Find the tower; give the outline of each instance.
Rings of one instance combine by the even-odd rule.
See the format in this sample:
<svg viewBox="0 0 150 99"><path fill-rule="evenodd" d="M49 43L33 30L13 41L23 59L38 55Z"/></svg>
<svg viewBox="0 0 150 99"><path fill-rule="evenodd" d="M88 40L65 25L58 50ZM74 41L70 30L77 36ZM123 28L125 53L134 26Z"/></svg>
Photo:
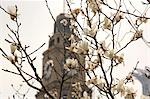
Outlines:
<svg viewBox="0 0 150 99"><path fill-rule="evenodd" d="M83 92L86 91L88 92L91 97L91 91L85 84L85 74L84 69L83 67L85 63L84 59L85 57L84 55L80 55L80 56L67 50L66 51L66 47L70 45L70 41L68 40L73 32L74 31L70 28L71 24L69 16L68 18L63 12L62 14L58 15L56 19L56 21L54 25L54 35L51 37L50 37L48 49L43 53L43 65L42 78L44 86L46 87L49 92L50 93L54 94L57 98L58 99L76 99L72 94L74 93L72 93L74 89L72 85L78 83L80 84L82 90L81 93L75 93L77 94L81 96L82 96ZM66 70L64 66L65 63L68 58L72 59L76 59L78 60L80 64L79 64L78 68L73 69L69 71ZM39 92L36 94L36 98L39 99L48 99L50 98L46 98L45 93L43 92ZM78 39L78 37L75 38Z"/></svg>

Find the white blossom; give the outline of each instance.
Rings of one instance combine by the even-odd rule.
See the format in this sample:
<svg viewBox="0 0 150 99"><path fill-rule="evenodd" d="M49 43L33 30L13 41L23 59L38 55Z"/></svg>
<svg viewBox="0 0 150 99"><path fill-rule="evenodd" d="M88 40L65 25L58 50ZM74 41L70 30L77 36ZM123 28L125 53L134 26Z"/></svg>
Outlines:
<svg viewBox="0 0 150 99"><path fill-rule="evenodd" d="M138 39L143 37L143 30L137 30L134 34L132 39L133 41L138 40Z"/></svg>
<svg viewBox="0 0 150 99"><path fill-rule="evenodd" d="M81 41L77 43L73 42L75 43L70 43L72 44L68 47L65 48L68 49L70 51L80 54L87 54L89 50L89 47L88 42L84 41Z"/></svg>
<svg viewBox="0 0 150 99"><path fill-rule="evenodd" d="M80 98L83 99L91 99L89 95L88 97L88 94L85 90L83 93L83 97Z"/></svg>
<svg viewBox="0 0 150 99"><path fill-rule="evenodd" d="M106 45L105 41L104 41L100 43L100 47L98 48L97 52L102 55L107 51L108 51L108 47L110 46L106 46Z"/></svg>
<svg viewBox="0 0 150 99"><path fill-rule="evenodd" d="M100 60L96 59L92 62L93 61L87 61L87 67L88 65L87 69L92 71L93 70L97 68L99 63L99 61Z"/></svg>
<svg viewBox="0 0 150 99"><path fill-rule="evenodd" d="M66 19L63 19L59 22L61 23L65 26L67 26L68 22Z"/></svg>
<svg viewBox="0 0 150 99"><path fill-rule="evenodd" d="M53 60L49 60L49 62L48 60L46 64L51 66L52 68L54 65Z"/></svg>
<svg viewBox="0 0 150 99"><path fill-rule="evenodd" d="M101 0L88 0L89 4L89 8L91 9L94 14L95 14L99 11L101 11L101 2L102 4Z"/></svg>
<svg viewBox="0 0 150 99"><path fill-rule="evenodd" d="M98 30L97 26L95 26L91 28L85 28L84 30L84 34L88 36L94 37L96 34Z"/></svg>
<svg viewBox="0 0 150 99"><path fill-rule="evenodd" d="M17 11L16 13L17 9L16 6L9 6L7 7L8 11L8 12L10 16L10 17L12 20L16 19L17 15Z"/></svg>
<svg viewBox="0 0 150 99"><path fill-rule="evenodd" d="M98 79L97 83L99 88L102 89L105 87L106 83L107 82L103 79L105 78L102 78Z"/></svg>
<svg viewBox="0 0 150 99"><path fill-rule="evenodd" d="M12 56L7 56L7 58L13 65L15 62L14 57Z"/></svg>
<svg viewBox="0 0 150 99"><path fill-rule="evenodd" d="M117 23L122 19L123 19L123 13L119 12L115 15L114 21Z"/></svg>
<svg viewBox="0 0 150 99"><path fill-rule="evenodd" d="M76 19L79 14L81 10L80 8L75 8L77 9L72 10L70 16L71 14L71 18L75 19L74 18Z"/></svg>
<svg viewBox="0 0 150 99"><path fill-rule="evenodd" d="M10 46L11 52L13 55L14 53L17 49L17 47L16 43L12 43Z"/></svg>
<svg viewBox="0 0 150 99"><path fill-rule="evenodd" d="M76 82L72 84L72 88L74 90L72 92L72 96L76 97L77 99L77 97L80 98L81 98L81 92L83 91L81 85L81 83L80 82Z"/></svg>
<svg viewBox="0 0 150 99"><path fill-rule="evenodd" d="M73 59L68 58L67 60L66 58L66 63L64 64L64 68L69 71L72 69L74 69L78 67L78 63L77 59L71 58Z"/></svg>
<svg viewBox="0 0 150 99"><path fill-rule="evenodd" d="M143 23L147 23L148 22L147 18L143 17L139 17L136 19L136 23L134 24L139 25Z"/></svg>
<svg viewBox="0 0 150 99"><path fill-rule="evenodd" d="M104 40L101 44L101 46L105 52L106 50L107 52L108 46L106 48L106 42Z"/></svg>
<svg viewBox="0 0 150 99"><path fill-rule="evenodd" d="M123 96L125 95L125 91L124 80L122 78L122 81L121 79L113 89L113 91L116 91L122 94L120 95Z"/></svg>
<svg viewBox="0 0 150 99"><path fill-rule="evenodd" d="M119 55L121 56L115 55L114 58L115 62L119 63L123 63L124 61L124 54Z"/></svg>
<svg viewBox="0 0 150 99"><path fill-rule="evenodd" d="M70 24L69 28L72 29L77 30L75 28L77 27L75 25L76 21L72 19L70 20Z"/></svg>
<svg viewBox="0 0 150 99"><path fill-rule="evenodd" d="M67 49L72 52L73 52L77 53L78 49L77 48L77 43L70 43L72 44L68 47L64 47Z"/></svg>
<svg viewBox="0 0 150 99"><path fill-rule="evenodd" d="M68 40L71 41L71 44L75 42L75 37L72 33L70 37Z"/></svg>
<svg viewBox="0 0 150 99"><path fill-rule="evenodd" d="M136 92L135 92L133 88L126 87L126 92L125 99L135 99Z"/></svg>
<svg viewBox="0 0 150 99"><path fill-rule="evenodd" d="M87 54L89 50L89 47L88 42L84 41L80 41L77 45L77 50L78 48L77 53L82 54Z"/></svg>
<svg viewBox="0 0 150 99"><path fill-rule="evenodd" d="M53 89L50 91L49 92L54 98L55 99L58 97L58 93L57 89Z"/></svg>
<svg viewBox="0 0 150 99"><path fill-rule="evenodd" d="M114 50L112 49L113 50L109 50L105 52L105 56L109 58L110 59L114 58L115 54Z"/></svg>
<svg viewBox="0 0 150 99"><path fill-rule="evenodd" d="M72 18L70 14L65 13L64 16L68 18Z"/></svg>
<svg viewBox="0 0 150 99"><path fill-rule="evenodd" d="M110 24L112 24L111 20L106 17L105 16L104 21L103 28L106 29L111 30L112 25Z"/></svg>
<svg viewBox="0 0 150 99"><path fill-rule="evenodd" d="M81 84L80 82L77 82L71 85L75 88L75 89L80 91L81 92L82 91Z"/></svg>
<svg viewBox="0 0 150 99"><path fill-rule="evenodd" d="M44 94L44 98L47 99L49 99L49 96L46 94Z"/></svg>
<svg viewBox="0 0 150 99"><path fill-rule="evenodd" d="M103 89L106 83L104 79L105 78L98 78L97 76L87 81L87 85L93 84L96 85L101 89Z"/></svg>

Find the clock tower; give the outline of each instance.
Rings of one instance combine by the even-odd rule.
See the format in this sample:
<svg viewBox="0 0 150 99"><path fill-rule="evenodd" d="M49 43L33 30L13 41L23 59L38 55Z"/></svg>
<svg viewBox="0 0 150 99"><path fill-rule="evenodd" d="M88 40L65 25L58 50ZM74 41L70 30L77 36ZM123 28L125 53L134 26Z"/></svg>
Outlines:
<svg viewBox="0 0 150 99"><path fill-rule="evenodd" d="M91 98L91 91L85 84L85 70L84 72L85 60L84 62L85 57L84 55L80 55L80 56L67 50L66 47L70 46L70 43L72 43L68 40L73 33L73 29L70 28L71 24L70 20L71 20L67 15L63 13L59 15L58 15L55 22L54 27L54 35L51 37L50 37L48 49L43 53L43 64L42 77L43 83L48 92L58 99L76 99L74 95L80 96L79 97L83 95L83 91L84 93L86 91ZM66 59L69 59L77 59L79 64L78 63L79 66L69 71L65 69L64 64L66 63ZM36 99L51 99L43 92L38 92L36 95ZM73 87L76 85L77 85L81 87L80 93L73 91L78 91ZM78 36L77 38L76 36L76 40L79 40Z"/></svg>

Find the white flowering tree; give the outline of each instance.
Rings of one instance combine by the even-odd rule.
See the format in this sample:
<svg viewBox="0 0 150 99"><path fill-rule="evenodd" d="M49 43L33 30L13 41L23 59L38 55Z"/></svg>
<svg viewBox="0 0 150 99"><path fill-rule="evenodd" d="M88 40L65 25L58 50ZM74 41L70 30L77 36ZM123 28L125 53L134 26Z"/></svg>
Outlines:
<svg viewBox="0 0 150 99"><path fill-rule="evenodd" d="M147 23L150 18L147 14L149 10L149 1L140 2L144 9L139 11L134 5L132 1L126 0L79 0L77 3L76 0L65 0L67 10L66 17L70 18L71 22L71 26L70 27L74 32L68 40L72 43L64 49L71 51L73 53L80 55L85 55L86 57L85 59L86 65L84 66L81 65L86 74L87 79L84 83L92 89L98 90L97 94L108 99L115 99L119 95L127 99L135 99L136 93L135 89L134 91L131 85L129 88L128 83L133 83L133 78L132 76L137 67L138 63L134 65L133 70L130 70L128 75L123 78L116 78L114 74L116 69L121 66L125 66L124 51L131 43L135 42L140 39L145 43L145 45L149 47L149 42L143 37L144 27ZM21 41L19 32L21 24L18 19L19 12L18 11L17 6L12 7L7 10L0 6L1 10L5 11L9 15L11 20L16 24L17 29L15 30L11 28L7 24L7 28L11 31L10 40L4 39L10 45L11 51L11 55L9 55L1 48L2 55L14 65L19 72L15 72L10 70L3 70L20 76L21 76L24 81L31 87L39 91L44 91L48 96L46 97L54 98L51 93L49 93L43 84L42 80L37 71L33 61L37 58L32 58L32 54L39 50L44 44L38 48L34 51L29 54L27 50L29 46L21 44ZM76 64L80 64L78 59L74 58L75 59L66 59L64 66L67 71L77 68ZM29 64L31 68L35 75L31 75L25 72L22 67L25 61ZM37 86L34 86L31 82L30 84L30 79L34 79L36 81L41 85L43 89L41 89ZM55 21L47 0L45 2L49 12L53 19ZM74 96L78 99L80 98L85 99L89 99L86 93L82 97ZM73 85L76 89L80 88L78 83ZM72 75L74 75L76 71L72 71ZM67 23L64 21L61 22L65 25ZM76 2L78 6L73 7ZM79 40L76 40L75 37L79 37Z"/></svg>

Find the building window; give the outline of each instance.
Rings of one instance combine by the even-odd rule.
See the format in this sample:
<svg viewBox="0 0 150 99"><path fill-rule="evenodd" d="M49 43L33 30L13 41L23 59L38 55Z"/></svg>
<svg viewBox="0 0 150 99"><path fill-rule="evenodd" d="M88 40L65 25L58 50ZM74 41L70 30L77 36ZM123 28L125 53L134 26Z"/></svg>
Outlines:
<svg viewBox="0 0 150 99"><path fill-rule="evenodd" d="M49 46L49 47L54 45L54 39L50 41Z"/></svg>
<svg viewBox="0 0 150 99"><path fill-rule="evenodd" d="M60 38L58 36L57 41L58 44L60 42Z"/></svg>

